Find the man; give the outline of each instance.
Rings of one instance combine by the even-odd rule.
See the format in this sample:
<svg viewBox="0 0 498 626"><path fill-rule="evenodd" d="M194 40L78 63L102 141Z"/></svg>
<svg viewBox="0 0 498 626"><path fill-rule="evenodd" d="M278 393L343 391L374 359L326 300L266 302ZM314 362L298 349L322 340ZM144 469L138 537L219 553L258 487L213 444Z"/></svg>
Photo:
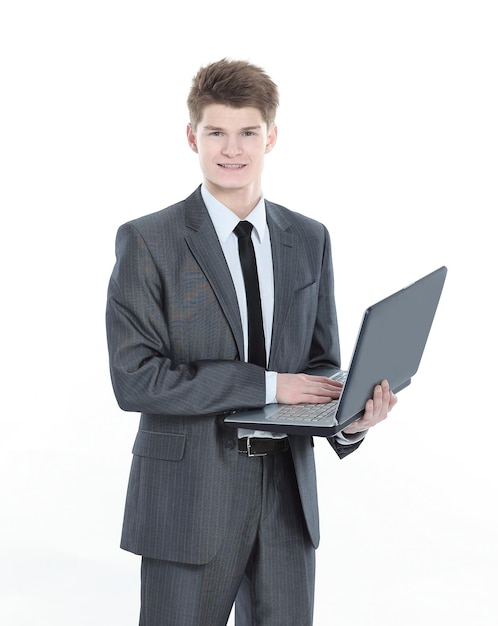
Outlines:
<svg viewBox="0 0 498 626"><path fill-rule="evenodd" d="M302 374L319 366L339 367L339 348L329 234L322 224L263 199L261 183L264 159L276 144L277 87L262 69L249 63L225 60L201 68L193 80L188 100L190 119L186 132L189 146L199 157L204 182L189 198L166 209L125 224L118 230L115 267L109 285L107 323L112 381L120 408L142 413L134 447L121 546L142 556L141 626L220 626L226 623L235 600L236 626L306 626L312 624L316 548L319 540L317 497L312 437L236 431L223 424L225 412L277 401L284 403L323 403L339 396L341 385L325 377ZM329 442L341 458L357 448L367 429L384 419L397 400L385 380L366 404L364 416ZM245 261L239 257L240 222L250 222L245 241L254 249L261 298L246 297ZM260 306L260 363L253 357L252 304Z"/></svg>

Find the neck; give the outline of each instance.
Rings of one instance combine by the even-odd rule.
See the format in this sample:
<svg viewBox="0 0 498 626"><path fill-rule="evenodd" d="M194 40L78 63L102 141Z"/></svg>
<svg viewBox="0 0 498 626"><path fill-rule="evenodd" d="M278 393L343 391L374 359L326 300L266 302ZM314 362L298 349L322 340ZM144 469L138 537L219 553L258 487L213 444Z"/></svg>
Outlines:
<svg viewBox="0 0 498 626"><path fill-rule="evenodd" d="M253 188L255 187L245 188L229 189L216 186L210 182L205 180L204 183L211 194L233 212L240 220L244 220L259 202L262 194L261 188Z"/></svg>

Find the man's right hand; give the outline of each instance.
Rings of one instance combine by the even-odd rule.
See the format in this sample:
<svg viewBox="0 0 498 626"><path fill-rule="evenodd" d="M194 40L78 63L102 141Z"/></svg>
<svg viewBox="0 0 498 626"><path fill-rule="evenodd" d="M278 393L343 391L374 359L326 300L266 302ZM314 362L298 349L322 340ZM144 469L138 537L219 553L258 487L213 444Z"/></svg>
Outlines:
<svg viewBox="0 0 498 626"><path fill-rule="evenodd" d="M284 404L313 403L326 403L333 399L337 399L341 392L344 383L322 376L314 376L301 373L297 374L278 374L277 376L277 383L276 396L277 402Z"/></svg>

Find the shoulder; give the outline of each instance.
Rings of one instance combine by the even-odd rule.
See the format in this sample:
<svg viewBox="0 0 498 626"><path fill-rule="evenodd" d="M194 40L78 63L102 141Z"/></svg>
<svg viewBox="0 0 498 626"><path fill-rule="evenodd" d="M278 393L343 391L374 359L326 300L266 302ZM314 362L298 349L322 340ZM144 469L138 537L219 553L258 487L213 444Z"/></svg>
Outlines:
<svg viewBox="0 0 498 626"><path fill-rule="evenodd" d="M187 205L198 204L202 205L202 197L197 190L187 198L160 210L140 216L125 224L135 228L140 231L145 229L156 228L161 225L174 222L180 220L185 222L186 209Z"/></svg>
<svg viewBox="0 0 498 626"><path fill-rule="evenodd" d="M326 227L320 222L299 212L290 209L284 206L267 200L266 205L268 218L274 222L279 227L283 230L290 232L302 237L310 236L321 239L328 239L328 232Z"/></svg>
<svg viewBox="0 0 498 626"><path fill-rule="evenodd" d="M179 233L184 231L191 215L196 214L200 215L202 221L202 216L207 214L200 192L199 187L187 198L158 211L153 212L133 219L121 225L118 230L118 233L134 231L147 240L150 236L157 237L160 233L170 236L175 233Z"/></svg>

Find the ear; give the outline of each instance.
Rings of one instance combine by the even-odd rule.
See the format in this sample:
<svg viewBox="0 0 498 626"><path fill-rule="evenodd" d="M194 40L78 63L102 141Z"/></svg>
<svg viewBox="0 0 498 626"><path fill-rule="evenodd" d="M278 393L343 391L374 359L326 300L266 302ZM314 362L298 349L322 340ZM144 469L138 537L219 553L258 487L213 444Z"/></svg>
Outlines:
<svg viewBox="0 0 498 626"><path fill-rule="evenodd" d="M191 123L190 122L187 126L186 133L187 131L187 137L190 148L196 153L198 153L198 150L196 140L196 136L193 130Z"/></svg>
<svg viewBox="0 0 498 626"><path fill-rule="evenodd" d="M270 152L276 143L278 134L277 127L274 123L272 125L268 132L267 141L265 149L265 153L266 153Z"/></svg>

